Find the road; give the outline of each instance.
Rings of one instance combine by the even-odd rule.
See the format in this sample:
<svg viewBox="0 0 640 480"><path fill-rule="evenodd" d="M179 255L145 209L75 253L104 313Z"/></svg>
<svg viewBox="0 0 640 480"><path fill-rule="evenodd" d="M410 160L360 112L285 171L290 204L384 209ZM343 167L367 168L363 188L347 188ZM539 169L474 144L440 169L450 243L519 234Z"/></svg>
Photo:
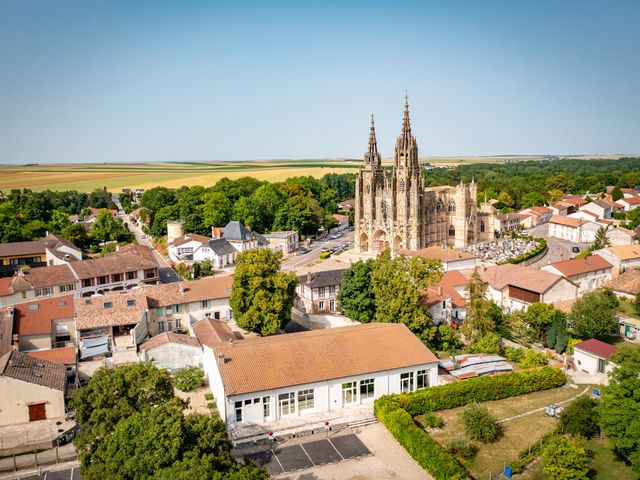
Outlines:
<svg viewBox="0 0 640 480"><path fill-rule="evenodd" d="M588 247L584 244L578 244L553 237L548 237L548 224L543 224L528 230L533 237L544 238L547 242L548 252L543 257L533 264L529 265L531 267L538 268L548 264L573 258L577 254L572 251L572 247L578 247L581 251Z"/></svg>
<svg viewBox="0 0 640 480"><path fill-rule="evenodd" d="M345 231L343 236L335 240L323 241L316 241L312 243L310 252L306 254L299 254L284 261L282 265L282 270L287 271L295 271L309 264L319 260L320 255L322 248L330 248L341 243L352 243L354 239L354 232Z"/></svg>
<svg viewBox="0 0 640 480"><path fill-rule="evenodd" d="M173 270L164 258L157 252L147 236L137 224L131 220L129 214L122 214L124 215L119 215L127 225L130 231L133 233L136 240L139 244L149 247L153 252L155 258L160 266L159 271L159 275L162 283L172 283L179 282L180 278L177 273ZM119 211L124 211L116 194L112 198Z"/></svg>

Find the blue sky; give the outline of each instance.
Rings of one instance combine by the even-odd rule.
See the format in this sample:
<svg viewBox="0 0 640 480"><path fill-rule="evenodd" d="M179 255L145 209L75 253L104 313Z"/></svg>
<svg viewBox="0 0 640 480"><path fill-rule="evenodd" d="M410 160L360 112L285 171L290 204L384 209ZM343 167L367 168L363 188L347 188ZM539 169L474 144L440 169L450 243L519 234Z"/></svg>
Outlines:
<svg viewBox="0 0 640 480"><path fill-rule="evenodd" d="M404 92L408 90L413 127L422 156L441 155L639 153L640 147L640 1L512 1L330 2L97 1L1 0L0 5L0 163L220 160L299 158L361 157L366 148L370 112L375 113L381 154L390 156L401 125Z"/></svg>

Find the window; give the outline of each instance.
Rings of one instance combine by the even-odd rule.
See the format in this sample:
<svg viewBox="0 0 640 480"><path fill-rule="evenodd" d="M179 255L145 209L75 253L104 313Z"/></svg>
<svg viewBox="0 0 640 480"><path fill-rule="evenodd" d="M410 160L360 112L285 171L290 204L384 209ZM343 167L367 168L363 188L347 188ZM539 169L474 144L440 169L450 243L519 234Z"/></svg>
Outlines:
<svg viewBox="0 0 640 480"><path fill-rule="evenodd" d="M173 306L169 306L165 308L165 314L169 315L173 313Z"/></svg>
<svg viewBox="0 0 640 480"><path fill-rule="evenodd" d="M400 382L401 392L409 392L413 391L413 383L414 385L413 378L413 372L407 372L409 373L405 373L401 374L400 378Z"/></svg>
<svg viewBox="0 0 640 480"><path fill-rule="evenodd" d="M89 279L86 279L82 280L82 287L89 287L93 285L93 278Z"/></svg>
<svg viewBox="0 0 640 480"><path fill-rule="evenodd" d="M128 299L130 300L127 300L127 305L128 307L132 307L136 305L136 301L132 299Z"/></svg>
<svg viewBox="0 0 640 480"><path fill-rule="evenodd" d="M172 321L168 321L167 324L167 329L168 331L172 331L173 330L172 327Z"/></svg>
<svg viewBox="0 0 640 480"><path fill-rule="evenodd" d="M263 415L265 420L267 420L270 415L270 402L271 398L269 397L263 397Z"/></svg>
<svg viewBox="0 0 640 480"><path fill-rule="evenodd" d="M29 304L28 308L33 311L35 310L39 310L39 304L35 303L36 304Z"/></svg>
<svg viewBox="0 0 640 480"><path fill-rule="evenodd" d="M313 409L314 407L314 389L303 390L298 392L298 407L300 411L304 410Z"/></svg>
<svg viewBox="0 0 640 480"><path fill-rule="evenodd" d="M175 322L176 329L180 329L181 327L181 321L180 319L176 319L176 324Z"/></svg>
<svg viewBox="0 0 640 480"><path fill-rule="evenodd" d="M113 307L113 306L112 302L104 302L103 307L104 305L104 309L109 309Z"/></svg>
<svg viewBox="0 0 640 480"><path fill-rule="evenodd" d="M200 308L209 308L210 305L210 301L208 300L202 300L201 303Z"/></svg>
<svg viewBox="0 0 640 480"><path fill-rule="evenodd" d="M335 285L331 285L330 287L329 285L329 295L334 295L335 293Z"/></svg>
<svg viewBox="0 0 640 480"><path fill-rule="evenodd" d="M416 372L416 387L417 389L421 389L425 388L429 386L429 374L428 370L420 370Z"/></svg>
<svg viewBox="0 0 640 480"><path fill-rule="evenodd" d="M155 307L155 312L157 316L162 316L163 314L163 309L161 307L157 307L156 309Z"/></svg>
<svg viewBox="0 0 640 480"><path fill-rule="evenodd" d="M329 309L330 311L334 311L335 309L335 301L333 300L332 299L329 303Z"/></svg>
<svg viewBox="0 0 640 480"><path fill-rule="evenodd" d="M318 306L319 310L324 310L324 301L319 301Z"/></svg>
<svg viewBox="0 0 640 480"><path fill-rule="evenodd" d="M238 422L242 422L242 402L240 401L236 401L234 406L235 410L235 421Z"/></svg>
<svg viewBox="0 0 640 480"><path fill-rule="evenodd" d="M319 297L322 298L325 296L325 287L321 287L317 290L319 291Z"/></svg>
<svg viewBox="0 0 640 480"><path fill-rule="evenodd" d="M147 279L156 277L156 270L154 269L147 269L149 270L145 270L145 278L147 278Z"/></svg>
<svg viewBox="0 0 640 480"><path fill-rule="evenodd" d="M485 232L485 225L484 221L481 220L480 223L480 232L483 233Z"/></svg>
<svg viewBox="0 0 640 480"><path fill-rule="evenodd" d="M280 414L280 416L284 416L291 415L296 413L295 402L295 392L290 392L292 393L279 394L278 399Z"/></svg>
<svg viewBox="0 0 640 480"><path fill-rule="evenodd" d="M343 405L353 404L357 402L357 382L342 383L342 395Z"/></svg>
<svg viewBox="0 0 640 480"><path fill-rule="evenodd" d="M58 301L58 307L65 307L67 305L66 302L67 301L62 300L64 301Z"/></svg>
<svg viewBox="0 0 640 480"><path fill-rule="evenodd" d="M53 287L45 287L45 293L46 295L50 295L53 294Z"/></svg>
<svg viewBox="0 0 640 480"><path fill-rule="evenodd" d="M26 299L27 295L26 292L22 292L21 294L21 298L24 299Z"/></svg>
<svg viewBox="0 0 640 480"><path fill-rule="evenodd" d="M449 236L455 236L455 228L452 224L449 228L448 233Z"/></svg>
<svg viewBox="0 0 640 480"><path fill-rule="evenodd" d="M221 316L219 311L217 311L213 313L213 318L217 320L220 320Z"/></svg>
<svg viewBox="0 0 640 480"><path fill-rule="evenodd" d="M244 405L247 406L247 405L251 405L252 401L251 403L251 399L245 399L244 401Z"/></svg>
<svg viewBox="0 0 640 480"><path fill-rule="evenodd" d="M108 283L108 277L106 276L101 276L99 277L98 278L98 284L100 285Z"/></svg>
<svg viewBox="0 0 640 480"><path fill-rule="evenodd" d="M165 330L165 326L164 321L160 321L159 323L158 321L158 328L159 332L164 332Z"/></svg>
<svg viewBox="0 0 640 480"><path fill-rule="evenodd" d="M112 282L118 282L122 281L122 274L116 274L112 275Z"/></svg>
<svg viewBox="0 0 640 480"><path fill-rule="evenodd" d="M401 179L399 183L399 189L401 193L404 193L406 188L405 182L404 179Z"/></svg>
<svg viewBox="0 0 640 480"><path fill-rule="evenodd" d="M360 380L360 399L362 400L374 397L374 379Z"/></svg>
<svg viewBox="0 0 640 480"><path fill-rule="evenodd" d="M449 203L448 208L448 212L452 213L456 211L456 205L454 200L451 200Z"/></svg>
<svg viewBox="0 0 640 480"><path fill-rule="evenodd" d="M446 301L443 301L442 304L442 308L445 309L446 307Z"/></svg>
<svg viewBox="0 0 640 480"><path fill-rule="evenodd" d="M136 277L136 272L127 272L126 276L127 280L134 280Z"/></svg>

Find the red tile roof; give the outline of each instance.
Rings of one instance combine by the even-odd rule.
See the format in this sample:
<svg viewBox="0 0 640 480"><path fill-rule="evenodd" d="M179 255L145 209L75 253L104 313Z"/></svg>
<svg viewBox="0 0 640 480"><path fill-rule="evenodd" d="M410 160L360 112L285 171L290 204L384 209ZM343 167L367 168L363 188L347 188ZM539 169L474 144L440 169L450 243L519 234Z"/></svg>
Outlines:
<svg viewBox="0 0 640 480"><path fill-rule="evenodd" d="M165 344L172 343L200 348L200 343L197 338L186 335L173 333L174 332L165 332L151 338L139 346L140 351L150 350Z"/></svg>
<svg viewBox="0 0 640 480"><path fill-rule="evenodd" d="M76 351L75 347L66 347L62 348L58 348L46 350L41 350L28 352L28 355L55 363L67 365L72 365L76 363Z"/></svg>
<svg viewBox="0 0 640 480"><path fill-rule="evenodd" d="M72 295L50 298L37 301L19 304L14 305L14 318L15 332L19 335L27 335L50 334L52 330L52 321L59 319L73 319L74 315L74 300Z"/></svg>
<svg viewBox="0 0 640 480"><path fill-rule="evenodd" d="M596 339L589 339L575 345L573 349L578 349L583 351L594 355L601 358L609 358L617 352L617 348L614 346L598 340Z"/></svg>
<svg viewBox="0 0 640 480"><path fill-rule="evenodd" d="M599 255L593 255L583 258L576 258L564 261L557 262L549 264L549 266L554 268L565 276L570 277L576 275L595 271L605 269L609 269L613 267L609 262Z"/></svg>

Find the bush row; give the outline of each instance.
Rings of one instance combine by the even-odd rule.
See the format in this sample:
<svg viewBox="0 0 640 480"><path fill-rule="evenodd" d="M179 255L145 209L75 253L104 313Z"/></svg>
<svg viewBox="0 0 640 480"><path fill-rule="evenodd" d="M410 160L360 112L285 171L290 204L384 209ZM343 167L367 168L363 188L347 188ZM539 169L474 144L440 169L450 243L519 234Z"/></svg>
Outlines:
<svg viewBox="0 0 640 480"><path fill-rule="evenodd" d="M453 456L448 453L425 431L416 425L411 415L406 411L389 395L376 400L374 410L376 416L380 421L413 458L436 480L459 480L471 478L467 471Z"/></svg>
<svg viewBox="0 0 640 480"><path fill-rule="evenodd" d="M534 257L544 251L547 247L547 243L545 239L541 238L533 238L539 245L533 250L524 254L509 260L505 263L517 264L521 263ZM527 238L526 236L521 238Z"/></svg>
<svg viewBox="0 0 640 480"><path fill-rule="evenodd" d="M414 393L399 394L394 396L399 405L412 416L423 414L427 412L449 409L465 405L474 402L483 402L511 397L562 386L565 382L565 377L562 370L550 367L543 367L539 369L489 376L484 376L425 389Z"/></svg>

